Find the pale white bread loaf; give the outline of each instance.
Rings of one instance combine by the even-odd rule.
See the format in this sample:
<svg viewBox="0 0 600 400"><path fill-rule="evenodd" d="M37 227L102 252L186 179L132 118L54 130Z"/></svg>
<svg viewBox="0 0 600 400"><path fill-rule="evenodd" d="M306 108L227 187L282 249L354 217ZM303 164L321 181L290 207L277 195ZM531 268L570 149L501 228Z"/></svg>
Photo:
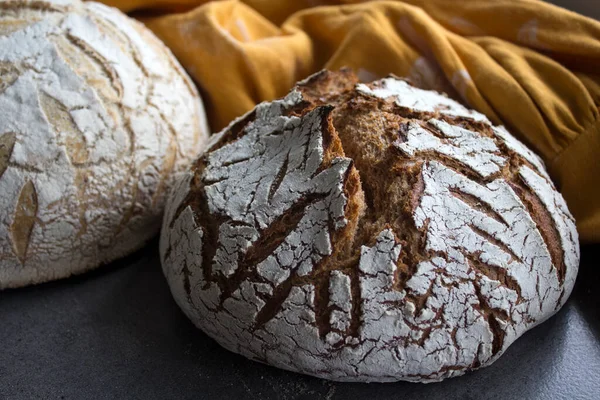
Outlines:
<svg viewBox="0 0 600 400"><path fill-rule="evenodd" d="M338 381L436 381L491 364L523 333L549 317L563 305L572 290L579 263L579 242L573 218L547 175L540 159L501 127L492 126L486 117L436 92L421 90L394 76L365 86L348 70L336 73L322 72L302 82L283 99L261 104L213 138L205 153L179 181L167 204L160 243L163 269L177 303L196 325L229 350L278 367Z"/></svg>
<svg viewBox="0 0 600 400"><path fill-rule="evenodd" d="M168 49L146 28L115 9L97 3L72 0L54 1L10 1L0 1L0 288L15 287L52 280L83 272L128 254L139 248L158 231L166 193L174 178L204 146L209 133L202 103L194 86Z"/></svg>

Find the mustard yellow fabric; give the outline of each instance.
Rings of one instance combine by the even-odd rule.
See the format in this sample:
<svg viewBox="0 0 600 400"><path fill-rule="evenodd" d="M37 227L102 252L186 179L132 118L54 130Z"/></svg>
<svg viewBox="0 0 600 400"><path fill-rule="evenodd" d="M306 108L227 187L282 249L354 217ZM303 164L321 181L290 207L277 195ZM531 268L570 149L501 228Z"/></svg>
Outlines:
<svg viewBox="0 0 600 400"><path fill-rule="evenodd" d="M296 81L323 68L335 69L345 66L353 67L366 82L392 73L408 77L421 87L440 90L484 113L495 123L501 123L541 155L576 218L581 240L600 243L600 22L539 1L527 0L428 0L376 1L352 4L314 0L247 0L243 1L159 0L106 0L107 4L116 6L142 20L168 45L198 84L207 106L212 129L216 132L257 103L284 95Z"/></svg>

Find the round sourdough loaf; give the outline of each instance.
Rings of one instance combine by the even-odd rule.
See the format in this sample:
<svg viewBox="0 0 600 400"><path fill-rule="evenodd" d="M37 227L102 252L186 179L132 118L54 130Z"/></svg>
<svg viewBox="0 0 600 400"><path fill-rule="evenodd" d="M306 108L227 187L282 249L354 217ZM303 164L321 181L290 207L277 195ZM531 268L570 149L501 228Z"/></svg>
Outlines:
<svg viewBox="0 0 600 400"><path fill-rule="evenodd" d="M167 206L160 243L163 268L175 299L192 321L227 349L278 367L339 381L436 381L487 365L497 359L515 339L556 312L567 299L573 287L579 260L578 238L573 218L547 175L540 159L501 127L492 126L485 117L436 92L420 90L393 76L370 84L360 84L349 70L335 73L323 71L298 84L285 99L261 104L214 137L188 173L176 184Z"/></svg>
<svg viewBox="0 0 600 400"><path fill-rule="evenodd" d="M136 250L158 231L165 200L166 188L170 186L175 172L183 170L204 146L208 135L203 106L195 88L173 56L153 34L115 9L98 4L75 1L9 1L0 1L0 288L15 287L52 280L83 272Z"/></svg>

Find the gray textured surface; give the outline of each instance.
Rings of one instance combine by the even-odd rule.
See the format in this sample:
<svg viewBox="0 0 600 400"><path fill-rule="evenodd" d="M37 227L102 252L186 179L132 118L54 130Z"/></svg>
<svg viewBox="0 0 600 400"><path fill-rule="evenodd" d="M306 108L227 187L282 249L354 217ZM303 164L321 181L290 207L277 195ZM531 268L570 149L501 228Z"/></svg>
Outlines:
<svg viewBox="0 0 600 400"><path fill-rule="evenodd" d="M149 248L121 262L84 276L30 288L0 292L0 399L92 399L101 398L162 399L170 398L183 399L400 399L600 399L600 246L584 248L581 269L573 295L558 314L521 338L493 366L437 384L347 384L333 383L279 370L247 360L225 350L191 325L173 301L159 267L156 243L151 243Z"/></svg>

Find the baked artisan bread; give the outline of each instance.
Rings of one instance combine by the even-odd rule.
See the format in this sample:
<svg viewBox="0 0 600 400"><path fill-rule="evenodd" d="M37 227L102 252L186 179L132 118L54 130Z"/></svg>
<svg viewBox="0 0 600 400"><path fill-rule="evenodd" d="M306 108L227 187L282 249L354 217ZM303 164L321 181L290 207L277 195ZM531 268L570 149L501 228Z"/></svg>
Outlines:
<svg viewBox="0 0 600 400"><path fill-rule="evenodd" d="M152 33L117 10L95 3L82 3L78 1L9 1L0 1L0 288L15 287L52 280L83 272L136 250L158 232L167 191L175 172L183 170L204 146L208 133L202 103L195 88L173 56Z"/></svg>
<svg viewBox="0 0 600 400"><path fill-rule="evenodd" d="M298 84L285 99L261 104L213 138L206 151L176 185L167 205L160 244L163 269L177 303L196 325L229 350L278 367L339 381L436 381L487 365L497 359L515 339L556 312L567 299L573 287L579 260L578 238L573 218L547 175L540 159L501 127L492 126L485 117L436 92L420 90L395 77L361 85L350 71L323 72Z"/></svg>

